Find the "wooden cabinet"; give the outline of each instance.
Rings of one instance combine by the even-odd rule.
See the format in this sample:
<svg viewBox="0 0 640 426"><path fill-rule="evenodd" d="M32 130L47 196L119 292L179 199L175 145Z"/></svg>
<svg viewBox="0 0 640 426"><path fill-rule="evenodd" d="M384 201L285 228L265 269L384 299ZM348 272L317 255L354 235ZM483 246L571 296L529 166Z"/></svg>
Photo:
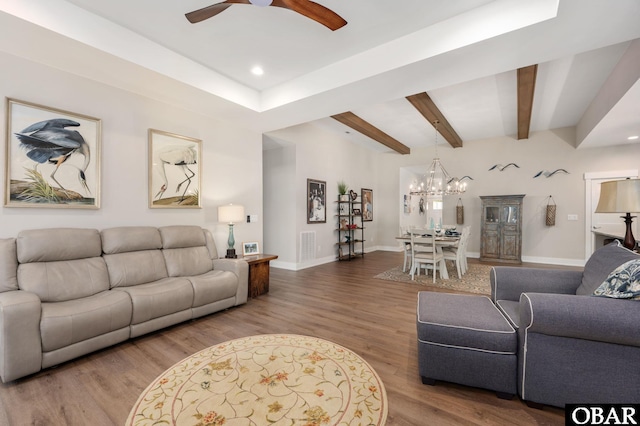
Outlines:
<svg viewBox="0 0 640 426"><path fill-rule="evenodd" d="M521 263L522 231L522 208L524 195L506 195L502 196L480 196L482 203L480 254L480 260L516 263Z"/></svg>
<svg viewBox="0 0 640 426"><path fill-rule="evenodd" d="M342 260L350 260L356 257L364 256L364 228L362 218L362 203L358 197L355 199L350 199L347 201L337 200L337 238L338 242L336 244L338 251L337 259Z"/></svg>

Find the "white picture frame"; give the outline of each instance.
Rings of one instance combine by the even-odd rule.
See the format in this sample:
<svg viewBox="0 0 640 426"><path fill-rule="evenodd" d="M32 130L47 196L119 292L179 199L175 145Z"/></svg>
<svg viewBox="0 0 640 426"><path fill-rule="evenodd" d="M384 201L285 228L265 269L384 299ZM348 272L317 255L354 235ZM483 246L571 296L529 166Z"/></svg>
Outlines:
<svg viewBox="0 0 640 426"><path fill-rule="evenodd" d="M259 246L259 242L243 242L242 245L242 250L243 256L248 256L260 254Z"/></svg>

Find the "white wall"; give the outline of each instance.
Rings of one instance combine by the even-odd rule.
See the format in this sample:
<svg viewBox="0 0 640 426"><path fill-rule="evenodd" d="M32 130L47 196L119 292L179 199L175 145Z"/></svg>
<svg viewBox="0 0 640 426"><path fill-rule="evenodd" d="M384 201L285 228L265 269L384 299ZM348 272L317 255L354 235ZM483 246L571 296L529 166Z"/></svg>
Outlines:
<svg viewBox="0 0 640 426"><path fill-rule="evenodd" d="M524 201L523 244L523 261L564 264L583 264L585 254L585 216L591 212L585 212L585 190L584 173L589 172L629 169L636 169L640 155L640 144L606 148L576 149L572 146L575 139L574 128L532 133L529 139L518 141L509 137L475 141L465 141L463 148L440 147L438 151L442 162L452 176L470 175L474 180L468 181L468 191L460 197L464 206L464 224L473 226L468 251L478 253L480 245L479 235L481 202L479 195L526 194ZM399 168L421 164L426 168L434 154L433 149L414 150L410 156L382 155L378 158L378 195L401 203L402 195L398 194L399 182ZM398 213L400 209L397 205L379 212L385 225L379 224L379 244L387 248L398 247L395 237L399 224ZM456 206L459 196L445 197L444 223L456 223ZM552 195L557 205L556 225L551 227L544 225L548 195ZM543 170L552 171L559 168L565 168L570 174L558 174L550 178L543 177L533 178L536 173ZM496 164L506 164L514 161L521 168L509 167L502 172L488 169ZM578 221L567 221L568 214L578 214Z"/></svg>
<svg viewBox="0 0 640 426"><path fill-rule="evenodd" d="M444 198L443 224L456 224L456 206L460 197L464 208L464 224L472 227L469 250L472 256L479 255L481 195L525 194L523 218L523 261L581 266L585 259L585 217L591 213L585 210L585 173L603 171L637 169L640 144L607 148L575 149L575 128L532 133L529 139L520 141L507 137L465 142L463 148L439 147L439 155L451 176L471 176L466 194ZM416 149L409 155L373 153L319 127L308 124L275 132L266 137L290 146L264 155L271 161L265 163L265 176L273 173L275 161L288 160L287 175L296 188L289 187L297 202L284 209L296 209L295 222L291 222L291 211L284 212L279 219L270 217L266 224L270 236L267 245L280 236L287 235L276 243L288 254L279 258L283 263L273 265L295 269L307 266L298 264L299 232L314 229L317 233L317 254L320 263L335 259L335 219L328 213L327 224L306 224L306 178L327 180L328 201L337 196L337 182L342 178L353 188L370 187L374 189L374 222L366 223L367 250L399 250L397 236L401 222L403 197L400 182L406 182L406 168L427 167L435 153L432 148ZM557 206L556 225L551 227L545 225L546 205L551 194ZM533 177L540 171L552 171L560 168L566 169L570 174L559 173L552 177ZM495 164L507 164L512 162L519 165L501 171L488 171ZM265 180L265 199L269 200L277 189ZM568 221L568 214L579 216L577 221ZM291 152L291 145L295 145L295 156ZM295 236L289 232L295 227ZM296 246L295 254L289 249Z"/></svg>
<svg viewBox="0 0 640 426"><path fill-rule="evenodd" d="M265 223L265 233L266 247L273 248L280 258L271 265L291 269L298 269L335 260L337 253L337 181L344 180L350 188L360 194L362 188L373 189L374 221L365 222L365 251L372 249L376 243L378 220L377 214L380 204L389 201L378 197L376 181L375 153L341 138L319 126L312 124L305 124L269 133L264 137L284 147L265 151L264 175L279 174L277 179L265 179L265 212L280 212L280 214L269 214L269 219ZM326 181L327 217L326 223L307 224L307 178ZM315 231L316 235L315 261L300 262L300 232ZM272 202L281 190L279 183L287 180L294 186L287 186L286 200L281 203ZM290 162L295 161L295 168ZM295 253L290 249L295 246ZM288 177L280 177L281 173Z"/></svg>
<svg viewBox="0 0 640 426"><path fill-rule="evenodd" d="M244 204L247 214L257 214L260 222L235 225L236 251L241 250L240 241L262 241L262 138L260 134L229 125L213 117L206 116L39 64L0 52L0 92L3 96L95 117L102 120L101 208L97 210L34 208L0 208L0 237L13 237L22 229L68 226L103 229L112 226L191 224L203 226L213 231L219 252L224 254L229 227L217 223L217 206L229 202ZM148 143L147 132L149 127L203 140L202 153L202 209L148 209ZM0 164L5 164L5 150L0 150ZM4 119L0 125L2 135L6 134ZM6 185L4 173L0 179L3 190Z"/></svg>
<svg viewBox="0 0 640 426"><path fill-rule="evenodd" d="M304 204L306 198L298 200L296 194L296 145L289 145L278 149L267 150L263 152L264 173L263 178L263 186L269 195L264 197L264 221L265 225L264 234L264 253L275 254L279 256L278 262L296 263L297 220L296 216L297 206L300 203Z"/></svg>

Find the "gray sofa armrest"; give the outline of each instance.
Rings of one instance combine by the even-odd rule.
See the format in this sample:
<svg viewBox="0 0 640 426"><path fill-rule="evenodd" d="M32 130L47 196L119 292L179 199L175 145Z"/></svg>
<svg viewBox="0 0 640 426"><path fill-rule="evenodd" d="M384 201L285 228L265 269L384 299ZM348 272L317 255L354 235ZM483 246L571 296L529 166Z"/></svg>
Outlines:
<svg viewBox="0 0 640 426"><path fill-rule="evenodd" d="M228 259L213 259L213 269L215 270L230 271L237 275L239 279L239 285L238 292L236 295L236 305L246 303L248 298L248 264L246 261L239 259Z"/></svg>
<svg viewBox="0 0 640 426"><path fill-rule="evenodd" d="M4 383L40 371L42 360L42 350L40 330L41 308L41 302L37 295L28 291L15 290L0 293L0 377Z"/></svg>
<svg viewBox="0 0 640 426"><path fill-rule="evenodd" d="M557 269L550 269L515 267L501 267L497 266L492 268L490 272L491 292L492 301L503 300L511 300L516 302L520 300L520 295L525 292L567 294L575 294L582 281L582 271L578 271Z"/></svg>
<svg viewBox="0 0 640 426"><path fill-rule="evenodd" d="M603 297L532 293L523 293L520 299L520 311L521 329L528 333L535 333L631 346L640 347L640 302L631 300L615 299Z"/></svg>

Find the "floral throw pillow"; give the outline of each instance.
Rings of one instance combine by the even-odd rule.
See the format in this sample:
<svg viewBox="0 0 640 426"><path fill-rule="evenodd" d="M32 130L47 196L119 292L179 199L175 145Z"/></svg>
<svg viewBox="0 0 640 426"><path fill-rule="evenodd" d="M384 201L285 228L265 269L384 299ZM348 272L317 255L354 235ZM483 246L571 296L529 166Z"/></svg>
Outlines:
<svg viewBox="0 0 640 426"><path fill-rule="evenodd" d="M594 295L613 298L622 298L627 299L640 300L640 259L631 260L621 265L609 274L606 280L594 291Z"/></svg>

